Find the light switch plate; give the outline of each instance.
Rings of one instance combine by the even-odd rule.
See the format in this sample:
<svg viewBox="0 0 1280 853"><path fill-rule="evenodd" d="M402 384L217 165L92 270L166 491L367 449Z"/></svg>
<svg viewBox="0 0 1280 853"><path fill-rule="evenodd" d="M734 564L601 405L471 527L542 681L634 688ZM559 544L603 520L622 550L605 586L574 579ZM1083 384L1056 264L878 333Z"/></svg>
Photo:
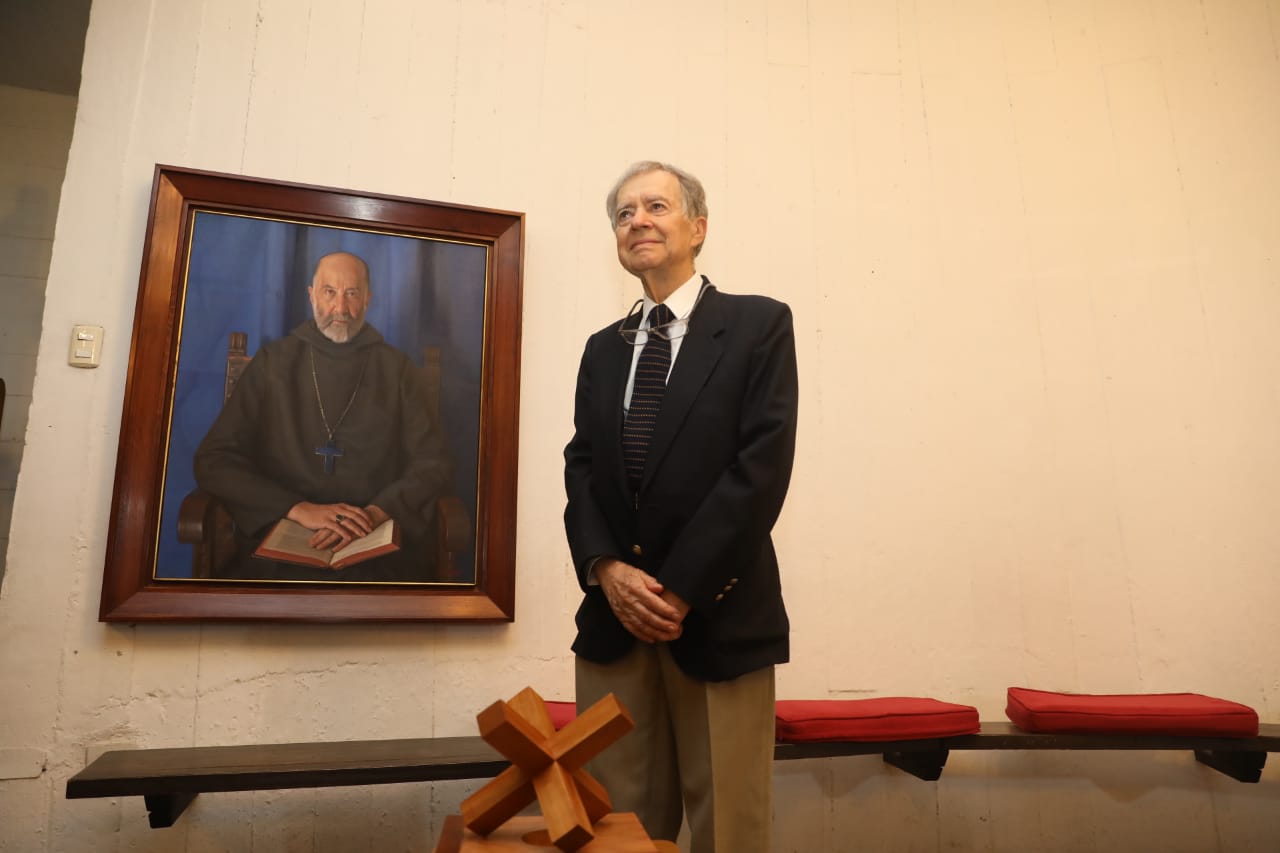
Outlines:
<svg viewBox="0 0 1280 853"><path fill-rule="evenodd" d="M68 357L68 363L72 366L86 368L93 368L99 366L102 353L103 327L90 325L75 325L72 329Z"/></svg>

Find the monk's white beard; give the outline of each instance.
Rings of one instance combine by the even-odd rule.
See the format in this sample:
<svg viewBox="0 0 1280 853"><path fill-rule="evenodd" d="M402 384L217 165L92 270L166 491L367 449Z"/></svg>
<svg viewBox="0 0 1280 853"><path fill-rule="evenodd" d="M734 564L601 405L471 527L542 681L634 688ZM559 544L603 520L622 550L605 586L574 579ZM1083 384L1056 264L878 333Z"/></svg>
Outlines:
<svg viewBox="0 0 1280 853"><path fill-rule="evenodd" d="M331 317L326 325L317 325L324 336L335 343L345 343L357 335L364 325L363 320L354 320L345 325L335 325Z"/></svg>

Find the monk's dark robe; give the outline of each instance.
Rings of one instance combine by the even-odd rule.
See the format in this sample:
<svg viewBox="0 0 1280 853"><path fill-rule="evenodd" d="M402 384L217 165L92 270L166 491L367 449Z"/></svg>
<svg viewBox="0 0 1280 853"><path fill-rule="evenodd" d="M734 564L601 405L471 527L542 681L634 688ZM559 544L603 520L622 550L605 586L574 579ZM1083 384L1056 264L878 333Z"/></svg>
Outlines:
<svg viewBox="0 0 1280 853"><path fill-rule="evenodd" d="M451 486L451 471L440 425L430 417L423 372L368 324L348 343L333 343L309 320L281 339L267 343L252 358L232 394L195 454L194 467L198 487L219 498L229 509L237 528L238 559L219 574L231 578L330 581L433 581L434 501ZM321 569L252 557L252 551L272 526L300 501L381 507L401 526L402 550L339 570ZM328 443L325 418L343 455L335 458L332 473L325 472L325 457L315 451Z"/></svg>

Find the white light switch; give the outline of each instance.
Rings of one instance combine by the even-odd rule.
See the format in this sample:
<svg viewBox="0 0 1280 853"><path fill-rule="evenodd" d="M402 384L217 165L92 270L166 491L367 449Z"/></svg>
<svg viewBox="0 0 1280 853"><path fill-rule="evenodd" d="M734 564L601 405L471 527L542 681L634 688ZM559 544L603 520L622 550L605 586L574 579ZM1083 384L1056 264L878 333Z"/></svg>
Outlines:
<svg viewBox="0 0 1280 853"><path fill-rule="evenodd" d="M99 366L102 351L103 327L88 325L74 325L72 331L68 359L69 364L76 367L91 368Z"/></svg>

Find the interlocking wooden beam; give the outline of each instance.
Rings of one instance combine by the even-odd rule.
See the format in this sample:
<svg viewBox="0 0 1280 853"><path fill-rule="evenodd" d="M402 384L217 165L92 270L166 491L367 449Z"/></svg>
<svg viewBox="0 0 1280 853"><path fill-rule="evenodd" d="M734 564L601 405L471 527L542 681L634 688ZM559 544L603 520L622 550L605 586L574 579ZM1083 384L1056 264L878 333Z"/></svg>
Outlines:
<svg viewBox="0 0 1280 853"><path fill-rule="evenodd" d="M551 843L567 853L578 850L594 838L593 826L612 810L605 789L582 768L585 763L635 726L632 720L615 696L609 694L556 733L541 697L528 687L507 702L498 700L476 716L481 737L513 764L497 777L461 803L463 824L477 835L487 836L536 799L542 811Z"/></svg>

